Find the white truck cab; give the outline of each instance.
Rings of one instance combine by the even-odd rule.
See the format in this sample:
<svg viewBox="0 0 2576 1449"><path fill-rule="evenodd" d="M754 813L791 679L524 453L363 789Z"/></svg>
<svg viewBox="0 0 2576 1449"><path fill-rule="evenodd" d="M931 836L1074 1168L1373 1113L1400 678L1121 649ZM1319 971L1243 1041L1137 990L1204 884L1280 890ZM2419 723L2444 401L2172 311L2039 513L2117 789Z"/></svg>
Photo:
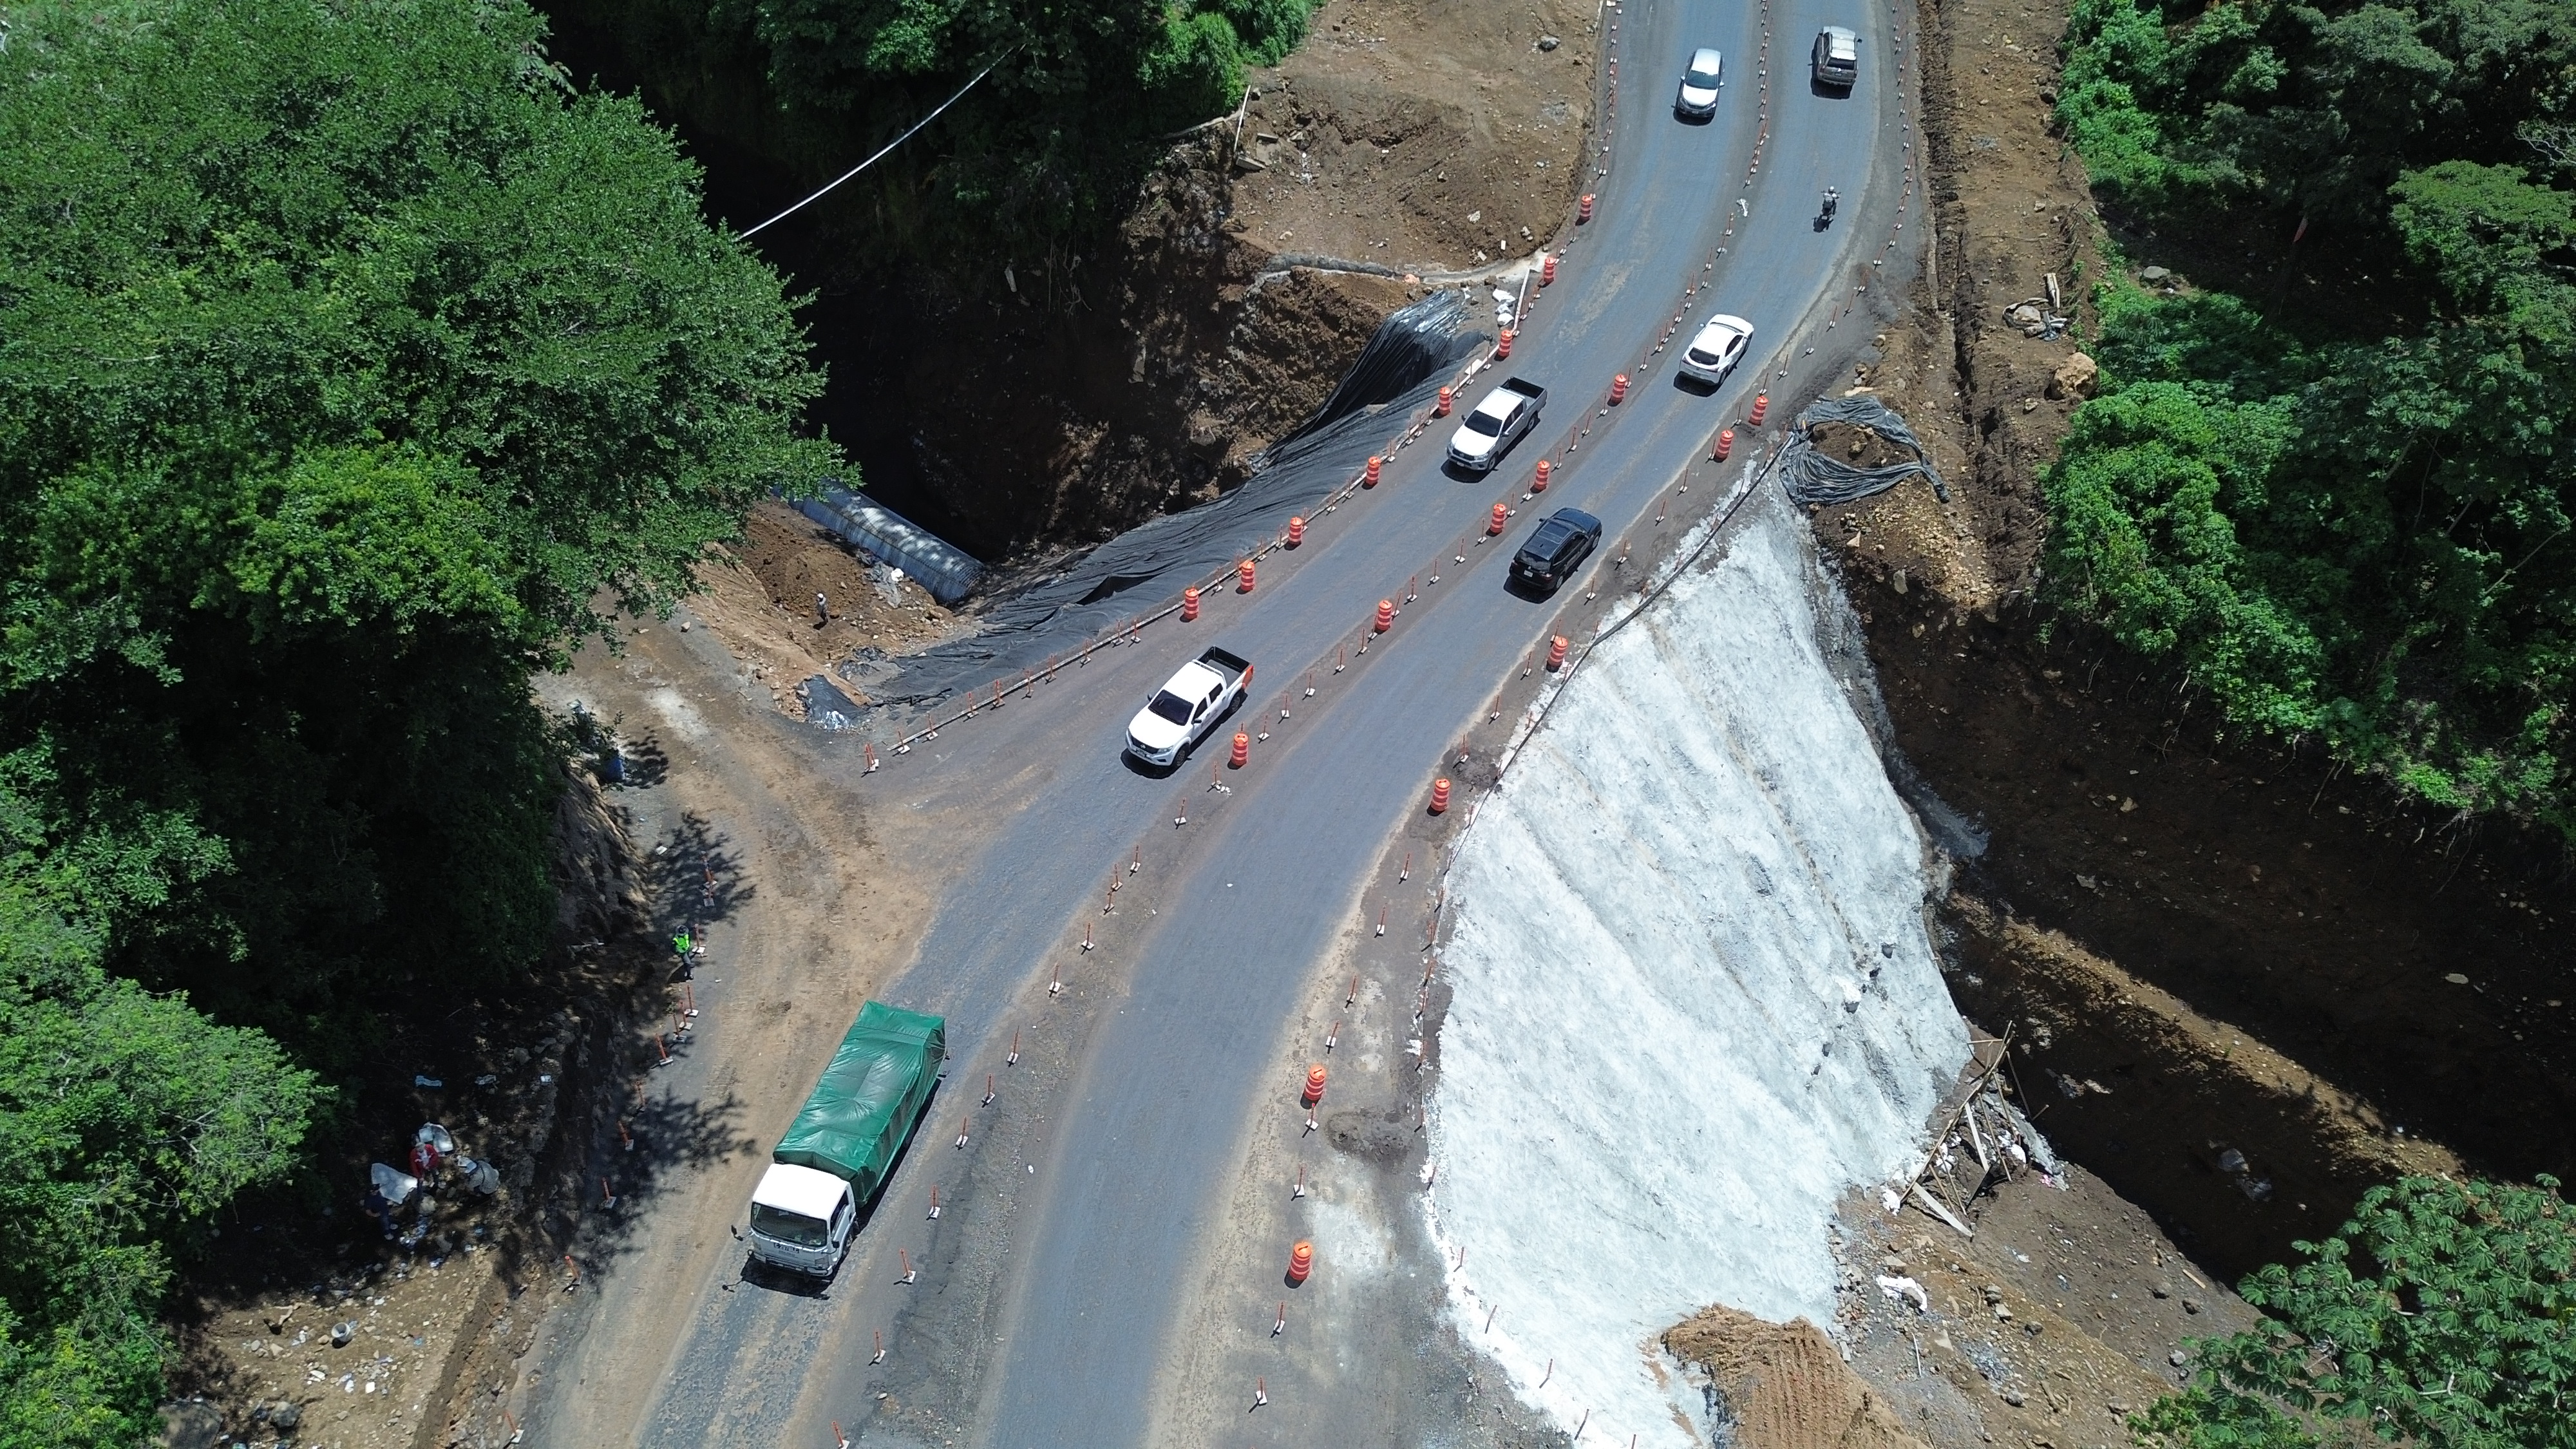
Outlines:
<svg viewBox="0 0 2576 1449"><path fill-rule="evenodd" d="M849 1183L830 1173L798 1165L772 1162L752 1196L750 1219L751 1254L763 1262L826 1278L838 1267L851 1239L856 1210Z"/></svg>

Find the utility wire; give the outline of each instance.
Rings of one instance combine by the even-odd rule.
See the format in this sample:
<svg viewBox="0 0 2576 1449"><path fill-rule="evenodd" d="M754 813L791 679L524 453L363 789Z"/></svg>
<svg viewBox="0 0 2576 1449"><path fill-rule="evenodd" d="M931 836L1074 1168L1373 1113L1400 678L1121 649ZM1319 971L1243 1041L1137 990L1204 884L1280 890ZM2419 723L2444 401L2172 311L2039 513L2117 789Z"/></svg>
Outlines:
<svg viewBox="0 0 2576 1449"><path fill-rule="evenodd" d="M880 150L823 187L777 214L740 233L742 237L747 238L790 216L837 188L886 156L929 124L988 75L993 68L1020 48L1015 46L988 64L955 93Z"/></svg>

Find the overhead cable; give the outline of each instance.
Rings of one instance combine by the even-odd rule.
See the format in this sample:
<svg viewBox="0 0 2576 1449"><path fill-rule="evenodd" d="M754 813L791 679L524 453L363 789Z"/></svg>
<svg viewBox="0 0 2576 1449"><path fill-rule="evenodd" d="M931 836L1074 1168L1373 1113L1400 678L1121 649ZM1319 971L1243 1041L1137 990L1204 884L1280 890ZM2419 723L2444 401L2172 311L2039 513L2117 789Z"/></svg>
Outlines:
<svg viewBox="0 0 2576 1449"><path fill-rule="evenodd" d="M1018 49L1016 45L986 66L948 98L883 148L823 187L775 215L740 233L746 239L806 207L873 165L928 125L987 76L994 67Z"/></svg>

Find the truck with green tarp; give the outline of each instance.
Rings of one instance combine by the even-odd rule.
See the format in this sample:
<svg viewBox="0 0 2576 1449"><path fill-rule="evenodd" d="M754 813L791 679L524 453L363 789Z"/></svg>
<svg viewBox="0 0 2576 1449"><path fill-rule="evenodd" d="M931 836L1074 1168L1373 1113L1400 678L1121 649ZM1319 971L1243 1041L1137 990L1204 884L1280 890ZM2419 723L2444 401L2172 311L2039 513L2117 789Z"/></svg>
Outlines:
<svg viewBox="0 0 2576 1449"><path fill-rule="evenodd" d="M750 1252L762 1262L828 1279L846 1253L860 1211L876 1196L929 1103L945 1059L944 1018L867 1002L779 1144L751 1201Z"/></svg>

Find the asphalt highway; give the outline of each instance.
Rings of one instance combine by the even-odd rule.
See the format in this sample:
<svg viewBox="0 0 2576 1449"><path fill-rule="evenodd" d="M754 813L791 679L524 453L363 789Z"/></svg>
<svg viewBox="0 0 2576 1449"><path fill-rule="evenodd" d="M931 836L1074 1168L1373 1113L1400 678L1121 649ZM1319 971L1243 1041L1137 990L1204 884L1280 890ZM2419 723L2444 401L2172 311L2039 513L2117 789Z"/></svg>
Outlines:
<svg viewBox="0 0 2576 1449"><path fill-rule="evenodd" d="M1195 1252L1231 1188L1228 1172L1296 993L1358 911L1367 873L1498 689L1542 648L1572 596L1532 601L1503 589L1507 553L1553 507L1578 506L1604 520L1603 570L1627 540L1652 553L1658 505L1757 386L1791 387L1849 338L1822 330L1890 235L1903 160L1890 15L1845 0L1681 1L1616 9L1620 92L1597 209L1519 333L1513 358L1462 389L1467 404L1508 370L1549 388L1546 416L1490 478L1460 479L1440 465L1447 424L1390 458L1383 483L1311 523L1305 547L1267 559L1253 595L1213 595L1198 624L1167 623L888 762L865 788L899 808L975 812L993 842L955 887L889 1001L948 1015L951 1079L838 1278L823 1296L713 1281L659 1285L655 1300L690 1326L639 1437L654 1444L829 1444L832 1423L863 1442L1120 1445L1142 1441ZM1137 771L1117 754L1124 721L1173 667L1219 642L1259 667L1239 728L1274 732L1212 792L1225 730L1168 778ZM1748 362L1714 396L1674 382L1678 347L1712 311L1740 313L1758 329ZM1830 22L1863 34L1863 81L1850 98L1817 95L1806 81L1806 46ZM1714 122L1684 125L1669 110L1682 59L1709 43L1725 51L1727 84ZM1335 672L1373 606L1437 570L1388 635ZM1581 420L1593 429L1539 500L1523 502L1533 462ZM1455 551L1499 499L1519 509L1503 539ZM1765 26L1770 36L1769 137L1755 158ZM1706 284L1662 355L1648 358L1694 282ZM1812 224L1824 185L1844 196L1833 228ZM1622 370L1635 379L1626 402L1605 412L1601 395ZM1037 1102L1018 1086L1048 1062L1053 1087ZM1020 1033L1033 1061L1006 1067ZM988 1073L1006 1099L982 1106Z"/></svg>

